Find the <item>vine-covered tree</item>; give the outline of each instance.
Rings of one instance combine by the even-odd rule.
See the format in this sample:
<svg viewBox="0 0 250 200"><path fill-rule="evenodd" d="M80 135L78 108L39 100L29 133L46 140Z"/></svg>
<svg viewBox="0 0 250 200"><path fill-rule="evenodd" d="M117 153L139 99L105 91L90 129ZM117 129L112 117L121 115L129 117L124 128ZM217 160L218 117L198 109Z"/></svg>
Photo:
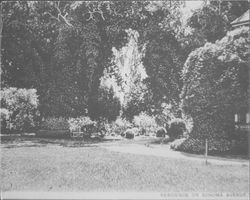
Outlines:
<svg viewBox="0 0 250 200"><path fill-rule="evenodd" d="M184 86L182 92L182 96L183 102L182 106L184 111L193 118L194 126L191 136L198 138L202 138L206 137L215 139L219 137L228 137L233 135L234 131L234 114L246 111L247 107L247 89L249 77L247 77L248 73L248 69L247 65L249 54L249 47L250 43L248 35L248 28L241 28L230 32L221 40L214 44L208 43L203 47L199 48L191 53L186 61L183 73Z"/></svg>

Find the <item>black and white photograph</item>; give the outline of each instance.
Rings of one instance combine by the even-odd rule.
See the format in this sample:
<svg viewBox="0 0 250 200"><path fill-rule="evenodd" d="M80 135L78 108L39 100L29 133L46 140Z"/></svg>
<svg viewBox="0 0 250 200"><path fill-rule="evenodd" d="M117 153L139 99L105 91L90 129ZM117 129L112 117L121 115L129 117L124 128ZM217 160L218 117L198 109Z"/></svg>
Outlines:
<svg viewBox="0 0 250 200"><path fill-rule="evenodd" d="M1 104L0 161L1 165L0 180L0 199L106 199L209 200L249 200L250 108L250 0L167 0L149 1L145 0L33 1L0 1L0 73L1 81L0 94Z"/></svg>

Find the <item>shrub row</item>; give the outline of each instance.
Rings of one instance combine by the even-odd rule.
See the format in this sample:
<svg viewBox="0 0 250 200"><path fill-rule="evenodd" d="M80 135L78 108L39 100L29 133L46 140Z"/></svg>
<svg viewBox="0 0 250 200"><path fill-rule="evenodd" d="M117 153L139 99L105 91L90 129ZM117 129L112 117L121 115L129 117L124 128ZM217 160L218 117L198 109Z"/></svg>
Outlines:
<svg viewBox="0 0 250 200"><path fill-rule="evenodd" d="M46 130L69 130L70 128L70 124L69 126L68 120L62 117L57 118L55 117L49 117L47 118L41 122L41 129Z"/></svg>
<svg viewBox="0 0 250 200"><path fill-rule="evenodd" d="M41 124L41 129L38 133L38 136L41 136L66 137L68 136L70 132L79 132L83 131L85 134L85 136L91 136L91 132L92 133L97 131L97 124L94 120L93 122L89 117L83 116L82 117L66 119L61 117L55 118L57 117L49 117L42 121Z"/></svg>
<svg viewBox="0 0 250 200"><path fill-rule="evenodd" d="M40 122L40 115L38 109L38 97L35 89L4 88L1 92L1 130L4 132L9 131L13 132L15 131L20 132L29 131L33 128L40 128L40 130L48 131L52 134L56 131L63 130L93 132L104 132L110 134L125 135L126 131L134 135L148 135L152 133L156 133L157 137L163 137L168 133L171 138L180 138L185 130L185 123L179 119L175 119L171 121L169 130L168 126L164 127L159 127L156 122L155 117L147 114L143 112L137 116L135 116L132 123L125 119L119 118L114 123L109 123L104 120L101 120L97 122L93 121L87 116L67 119L62 117L48 117Z"/></svg>
<svg viewBox="0 0 250 200"><path fill-rule="evenodd" d="M68 122L70 131L90 131L89 128L90 127L94 127L96 126L96 122L91 120L90 118L86 116L82 116L82 117L75 118L71 118L66 122ZM83 130L84 127L88 128L88 130Z"/></svg>
<svg viewBox="0 0 250 200"><path fill-rule="evenodd" d="M221 138L219 139L212 139L208 140L208 151L212 153L215 152L219 152L236 151L236 149L241 149L241 152L238 153L246 153L247 151L247 143L246 141L230 140ZM178 139L172 142L170 146L173 150L188 152L193 153L204 153L205 151L205 140L192 138L188 138L184 138Z"/></svg>

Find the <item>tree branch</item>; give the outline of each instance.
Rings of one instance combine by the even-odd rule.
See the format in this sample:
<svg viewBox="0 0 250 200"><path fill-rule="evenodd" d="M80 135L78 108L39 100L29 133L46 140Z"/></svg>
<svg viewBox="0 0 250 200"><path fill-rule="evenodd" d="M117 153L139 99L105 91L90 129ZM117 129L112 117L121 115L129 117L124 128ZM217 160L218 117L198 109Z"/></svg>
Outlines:
<svg viewBox="0 0 250 200"><path fill-rule="evenodd" d="M51 14L52 13L46 12L45 11L44 15L49 15L51 18L56 20L60 22L60 20L56 17Z"/></svg>
<svg viewBox="0 0 250 200"><path fill-rule="evenodd" d="M61 12L59 5L60 7L60 1L59 1L55 3L55 7L58 12L57 16L52 15L51 13L47 12L43 13L46 15L47 14L52 18L58 21L58 22L62 22L67 24L68 26L73 27L73 26L66 17L68 16L68 12L66 12L66 8L70 5L67 4L64 6L63 13L65 13L63 16L62 12L62 10Z"/></svg>
<svg viewBox="0 0 250 200"><path fill-rule="evenodd" d="M89 14L90 15L88 19L86 20L89 21L90 19L94 19L94 14L96 13L100 14L103 20L105 20L103 13L103 11L101 9L101 4L99 4L96 6L98 7L91 10L89 10L87 14Z"/></svg>

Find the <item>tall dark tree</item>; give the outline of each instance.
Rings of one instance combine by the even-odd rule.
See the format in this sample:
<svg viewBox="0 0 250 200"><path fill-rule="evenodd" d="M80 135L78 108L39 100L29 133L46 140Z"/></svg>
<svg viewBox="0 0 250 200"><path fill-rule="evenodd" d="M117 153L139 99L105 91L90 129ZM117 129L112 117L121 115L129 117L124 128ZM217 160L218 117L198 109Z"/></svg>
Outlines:
<svg viewBox="0 0 250 200"><path fill-rule="evenodd" d="M160 30L155 27L154 31L151 34L151 38L147 46L145 56L143 60L144 65L147 73L149 77L146 80L148 85L151 89L153 93L153 100L157 106L160 106L163 101L167 103L173 103L179 101L178 96L179 98L180 90L182 85L180 77L180 73L182 69L182 62L180 58L180 48L178 43L172 31L167 32Z"/></svg>
<svg viewBox="0 0 250 200"><path fill-rule="evenodd" d="M174 16L178 16L179 12L180 5L177 1L176 4L172 5L172 7L168 4L163 4L163 8L158 8L152 15L148 24L144 31L143 36L144 41L146 41L147 45L145 51L145 56L143 59L143 63L145 67L148 77L146 81L148 86L152 92L153 96L152 102L155 109L160 108L161 103L170 103L175 104L179 102L179 98L180 90L182 86L182 82L180 76L181 71L182 67L184 61L181 58L181 51L180 44L177 39L177 34L179 30L180 22L180 18L171 18Z"/></svg>

